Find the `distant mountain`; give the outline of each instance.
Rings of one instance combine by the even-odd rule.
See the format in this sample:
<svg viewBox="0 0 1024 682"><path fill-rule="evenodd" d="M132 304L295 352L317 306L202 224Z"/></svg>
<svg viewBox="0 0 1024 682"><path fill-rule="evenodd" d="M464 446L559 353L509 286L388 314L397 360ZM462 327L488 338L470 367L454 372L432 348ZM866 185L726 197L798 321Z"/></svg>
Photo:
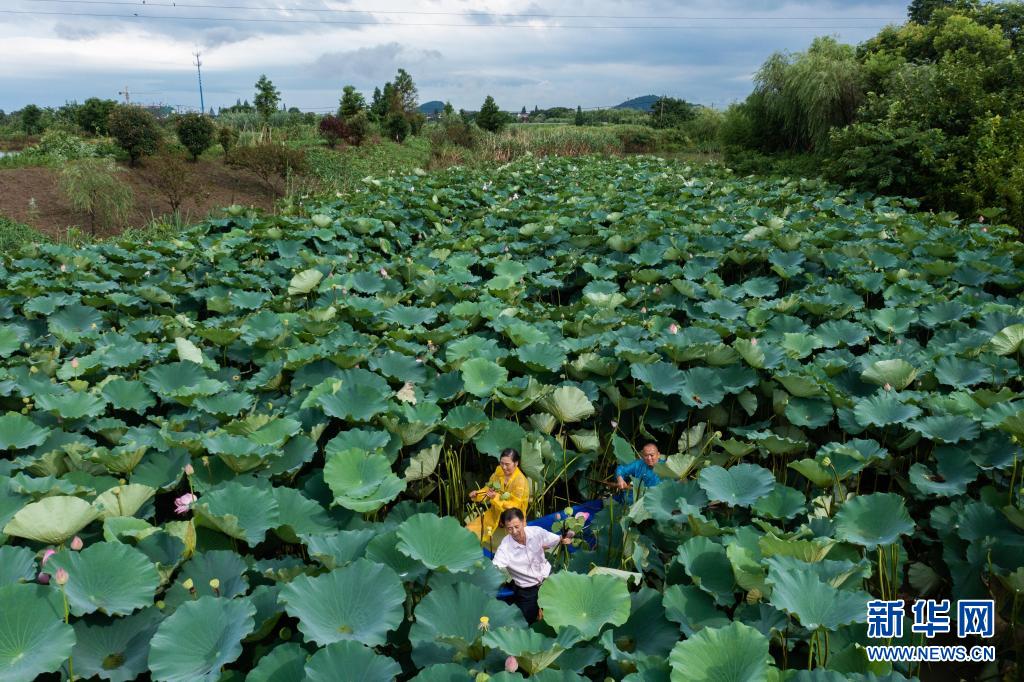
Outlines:
<svg viewBox="0 0 1024 682"><path fill-rule="evenodd" d="M436 115L443 111L445 104L443 101L430 101L422 104L418 107L418 111L428 116Z"/></svg>
<svg viewBox="0 0 1024 682"><path fill-rule="evenodd" d="M647 112L651 111L652 107L660 98L660 96L654 95L648 95L628 100L614 107L616 109L634 109Z"/></svg>

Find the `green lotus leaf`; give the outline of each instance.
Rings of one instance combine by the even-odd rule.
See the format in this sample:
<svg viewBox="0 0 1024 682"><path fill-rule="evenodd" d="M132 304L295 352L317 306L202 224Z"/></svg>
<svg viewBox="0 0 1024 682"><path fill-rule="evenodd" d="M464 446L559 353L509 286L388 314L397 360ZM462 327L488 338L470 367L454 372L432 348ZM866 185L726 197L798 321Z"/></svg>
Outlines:
<svg viewBox="0 0 1024 682"><path fill-rule="evenodd" d="M182 568L179 583L189 579L193 579L193 588L198 596L220 596L226 598L232 598L247 593L249 585L244 573L249 569L243 558L232 550L210 550L195 554ZM213 578L219 581L218 594L215 594L209 583Z"/></svg>
<svg viewBox="0 0 1024 682"><path fill-rule="evenodd" d="M94 308L77 304L64 307L58 312L48 317L47 321L50 332L63 341L73 344L87 338L98 336L105 326L100 312Z"/></svg>
<svg viewBox="0 0 1024 682"><path fill-rule="evenodd" d="M854 417L861 426L886 426L890 424L901 424L913 419L921 414L920 408L904 403L892 392L885 391L873 396L857 400L853 409Z"/></svg>
<svg viewBox="0 0 1024 682"><path fill-rule="evenodd" d="M719 372L713 369L705 367L698 367L681 372L684 384L679 394L685 404L697 408L703 408L721 403L725 396L725 389Z"/></svg>
<svg viewBox="0 0 1024 682"><path fill-rule="evenodd" d="M211 396L200 397L195 401L194 406L211 414L227 416L235 416L253 407L255 400L252 395L244 393L229 392Z"/></svg>
<svg viewBox="0 0 1024 682"><path fill-rule="evenodd" d="M605 625L622 625L629 618L630 604L629 592L625 581L606 575L587 576L563 571L553 575L542 583L537 603L544 609L546 623L557 630L570 627L578 629L583 638L588 639L596 636Z"/></svg>
<svg viewBox="0 0 1024 682"><path fill-rule="evenodd" d="M800 490L777 484L769 494L759 499L753 506L753 510L756 514L770 518L782 520L790 519L805 511L806 501L804 494Z"/></svg>
<svg viewBox="0 0 1024 682"><path fill-rule="evenodd" d="M409 632L409 639L413 642L426 641L453 646L462 657L467 657L470 648L480 635L480 617L489 617L489 628L494 629L508 626L525 629L526 625L518 608L497 600L490 594L475 585L467 583L456 583L433 589L416 607L416 620Z"/></svg>
<svg viewBox="0 0 1024 682"><path fill-rule="evenodd" d="M65 392L40 394L36 396L36 404L39 409L46 410L64 419L79 419L85 417L96 417L104 412L107 402L100 396L90 393L67 391Z"/></svg>
<svg viewBox="0 0 1024 682"><path fill-rule="evenodd" d="M154 565L141 551L122 543L101 542L88 545L79 552L65 550L51 556L45 568L51 574L61 567L67 571L69 578L64 588L72 613L77 616L100 611L109 615L127 615L152 603L160 578Z"/></svg>
<svg viewBox="0 0 1024 682"><path fill-rule="evenodd" d="M194 397L215 395L227 388L224 383L210 378L200 365L190 362L176 362L155 366L142 374L142 380L150 390L163 397L187 402Z"/></svg>
<svg viewBox="0 0 1024 682"><path fill-rule="evenodd" d="M494 419L489 422L485 430L473 439L474 444L480 452L497 458L502 450L509 447L517 447L526 436L526 431L517 423L503 419Z"/></svg>
<svg viewBox="0 0 1024 682"><path fill-rule="evenodd" d="M969 484L976 480L980 472L978 466L969 458L964 450L958 447L940 446L934 451L935 472L930 471L922 462L912 465L909 471L909 477L912 484L924 495L935 495L947 497L963 494Z"/></svg>
<svg viewBox="0 0 1024 682"><path fill-rule="evenodd" d="M28 448L42 444L47 438L51 432L49 428L38 426L29 418L16 412L7 412L0 420L0 450Z"/></svg>
<svg viewBox="0 0 1024 682"><path fill-rule="evenodd" d="M64 622L64 606L60 591L47 587L31 584L11 584L0 587L0 675L5 682L30 682L43 674L57 671L71 653L76 640L73 628Z"/></svg>
<svg viewBox="0 0 1024 682"><path fill-rule="evenodd" d="M368 452L352 448L335 452L326 458L323 472L324 480L334 494L333 503L358 512L367 512L374 511L395 498L405 489L405 482L394 474L386 457L378 452Z"/></svg>
<svg viewBox="0 0 1024 682"><path fill-rule="evenodd" d="M743 462L726 469L719 466L707 467L701 470L698 480L700 485L708 495L709 499L726 503L732 506L748 507L772 491L775 485L775 479L770 471L758 465Z"/></svg>
<svg viewBox="0 0 1024 682"><path fill-rule="evenodd" d="M130 381L126 379L116 379L104 384L100 391L107 400L118 410L129 410L140 414L157 405L157 400L141 381Z"/></svg>
<svg viewBox="0 0 1024 682"><path fill-rule="evenodd" d="M398 550L397 546L400 540L395 530L379 534L366 545L365 552L366 559L390 567L401 577L404 582L414 582L426 574L428 570L422 563Z"/></svg>
<svg viewBox="0 0 1024 682"><path fill-rule="evenodd" d="M957 443L963 441L975 440L979 436L980 432L978 423L972 419L958 415L942 415L921 418L907 423L906 427L934 441L942 443Z"/></svg>
<svg viewBox="0 0 1024 682"><path fill-rule="evenodd" d="M439 664L441 663L427 666L421 669L415 677L411 678L410 682L473 682L475 676L470 674L469 669L454 663ZM493 675L489 679L494 680Z"/></svg>
<svg viewBox="0 0 1024 682"><path fill-rule="evenodd" d="M28 504L18 511L2 530L4 534L47 544L58 545L69 539L98 517L98 512L94 507L80 498L69 496L53 496Z"/></svg>
<svg viewBox="0 0 1024 682"><path fill-rule="evenodd" d="M1004 328L990 339L989 344L998 355L1011 355L1020 352L1022 345L1024 345L1024 324L1015 324Z"/></svg>
<svg viewBox="0 0 1024 682"><path fill-rule="evenodd" d="M363 556L368 545L373 538L377 536L377 532L370 529L361 529L357 530L343 531L327 535L303 536L310 557L318 561L330 570L343 566Z"/></svg>
<svg viewBox="0 0 1024 682"><path fill-rule="evenodd" d="M567 354L563 349L549 343L531 343L519 347L516 355L530 370L537 371L559 372L567 359Z"/></svg>
<svg viewBox="0 0 1024 682"><path fill-rule="evenodd" d="M584 392L575 386L561 386L539 400L539 406L552 415L561 423L574 423L583 420L595 414L595 407L589 400Z"/></svg>
<svg viewBox="0 0 1024 682"><path fill-rule="evenodd" d="M777 608L795 616L804 627L810 630L821 628L834 630L843 625L867 621L866 603L872 598L865 592L840 590L818 578L811 569L781 571L769 570L767 581L772 585L771 603Z"/></svg>
<svg viewBox="0 0 1024 682"><path fill-rule="evenodd" d="M541 384L532 376L525 376L509 381L496 389L495 395L505 407L514 412L521 411L535 402L546 394L550 387Z"/></svg>
<svg viewBox="0 0 1024 682"><path fill-rule="evenodd" d="M679 626L668 620L662 602L662 593L658 590L642 585L638 592L631 593L631 612L627 622L618 627L606 629L602 634L599 642L614 659L623 654L638 658L648 656L666 658L673 646L679 639ZM643 576L637 573L637 582L642 584ZM592 569L592 574L604 567Z"/></svg>
<svg viewBox="0 0 1024 682"><path fill-rule="evenodd" d="M868 495L858 495L841 506L835 517L836 538L863 546L872 551L880 545L887 546L897 542L900 536L913 533L915 525L906 508L903 498L898 495L890 493L875 493Z"/></svg>
<svg viewBox="0 0 1024 682"><path fill-rule="evenodd" d="M437 311L432 309L413 306L395 305L388 308L383 315L384 319L397 325L404 327L413 327L428 324L434 320L437 316Z"/></svg>
<svg viewBox="0 0 1024 682"><path fill-rule="evenodd" d="M203 357L201 349L187 338L177 336L174 340L178 357L181 362L190 362L201 365L203 362Z"/></svg>
<svg viewBox="0 0 1024 682"><path fill-rule="evenodd" d="M1 546L0 551L0 587L10 584L26 581L30 581L35 578L35 555L29 548L21 547Z"/></svg>
<svg viewBox="0 0 1024 682"><path fill-rule="evenodd" d="M299 620L299 628L308 639L322 646L342 640L352 640L373 646L384 644L388 632L398 627L404 616L405 591L399 576L388 567L363 559L358 559L347 566L316 577L301 575L281 588L279 599L289 615Z"/></svg>
<svg viewBox="0 0 1024 682"><path fill-rule="evenodd" d="M304 679L308 652L299 644L292 642L275 646L267 653L261 657L245 678L246 682L290 682Z"/></svg>
<svg viewBox="0 0 1024 682"><path fill-rule="evenodd" d="M487 415L481 409L468 405L459 405L448 412L442 423L446 430L463 443L473 438L483 430L489 423Z"/></svg>
<svg viewBox="0 0 1024 682"><path fill-rule="evenodd" d="M279 525L279 515L278 504L271 490L265 487L248 486L233 480L216 488L201 497L192 507L196 519L200 524L220 531L231 537L244 541L250 545L256 545L264 539L266 531Z"/></svg>
<svg viewBox="0 0 1024 682"><path fill-rule="evenodd" d="M249 599L226 599L204 596L196 600L186 602L160 624L151 642L148 660L152 678L161 682L217 681L221 674L221 667L235 661L242 653L242 639L253 630L256 608Z"/></svg>
<svg viewBox="0 0 1024 682"><path fill-rule="evenodd" d="M496 389L508 380L508 371L503 367L492 361L480 357L467 360L461 364L461 372L466 391L478 397L491 397Z"/></svg>
<svg viewBox="0 0 1024 682"><path fill-rule="evenodd" d="M695 584L714 598L717 604L725 606L733 602L735 582L731 563L724 547L706 537L698 536L689 539L680 546L676 559L684 568Z"/></svg>
<svg viewBox="0 0 1024 682"><path fill-rule="evenodd" d="M413 516L403 522L397 529L399 541L397 547L399 551L420 562L429 569L456 573L472 571L483 562L478 538L452 517L439 517L433 514L421 513Z"/></svg>
<svg viewBox="0 0 1024 682"><path fill-rule="evenodd" d="M755 629L740 622L734 622L726 627L703 629L692 637L676 644L669 656L672 671L671 682L763 682L768 678L769 640Z"/></svg>
<svg viewBox="0 0 1024 682"><path fill-rule="evenodd" d="M862 380L881 386L888 385L897 390L905 388L913 382L917 375L917 369L904 359L879 360L871 364L861 375Z"/></svg>
<svg viewBox="0 0 1024 682"><path fill-rule="evenodd" d="M322 506L305 496L297 490L285 487L274 487L272 491L278 506L278 525L275 532L289 543L299 543L298 534L313 534L333 532L337 526Z"/></svg>
<svg viewBox="0 0 1024 682"><path fill-rule="evenodd" d="M389 399L393 393L385 379L378 375L362 369L345 370L341 377L342 385L336 392L324 395L319 398L318 403L327 415L350 421L367 421L387 410Z"/></svg>
<svg viewBox="0 0 1024 682"><path fill-rule="evenodd" d="M28 331L23 325L17 325L5 324L0 326L0 358L5 358L9 357L20 348L22 343L28 338Z"/></svg>
<svg viewBox="0 0 1024 682"><path fill-rule="evenodd" d="M102 520L117 517L131 517L151 498L155 495L156 490L149 486L138 484L128 484L121 486L116 486L108 489L94 499L93 506L96 510L98 518Z"/></svg>
<svg viewBox="0 0 1024 682"><path fill-rule="evenodd" d="M288 287L288 296L294 296L308 293L318 286L323 278L323 274L319 269L311 268L298 273L291 278Z"/></svg>
<svg viewBox="0 0 1024 682"><path fill-rule="evenodd" d="M982 363L957 357L944 356L936 361L934 370L936 378L940 383L958 388L964 388L991 381L992 375L992 369Z"/></svg>
<svg viewBox="0 0 1024 682"><path fill-rule="evenodd" d="M918 316L916 311L904 308L885 308L871 312L871 321L879 331L888 334L902 334L906 333L910 326L916 321Z"/></svg>
<svg viewBox="0 0 1024 682"><path fill-rule="evenodd" d="M401 668L393 659L376 653L371 649L356 641L345 640L335 642L316 652L305 665L305 679L309 682L336 682L339 678L339 672L344 671L344 679L353 682L392 682L401 672Z"/></svg>
<svg viewBox="0 0 1024 682"><path fill-rule="evenodd" d="M729 624L730 620L727 614L721 611L716 607L714 599L708 594L694 585L671 585L665 589L662 598L665 614L667 618L679 624L682 631L687 637L691 637L702 628L718 628Z"/></svg>
<svg viewBox="0 0 1024 682"><path fill-rule="evenodd" d="M797 426L812 428L820 428L832 421L834 414L834 409L831 401L820 399L795 397L789 400L785 408L785 414L790 423Z"/></svg>
<svg viewBox="0 0 1024 682"><path fill-rule="evenodd" d="M659 362L650 364L631 363L631 375L650 387L653 391L665 395L682 395L683 391L687 389L686 376L674 364L665 362Z"/></svg>
<svg viewBox="0 0 1024 682"><path fill-rule="evenodd" d="M155 608L149 608L128 617L112 619L109 623L90 624L84 619L73 624L77 640L72 653L75 674L84 678L98 677L115 682L129 682L146 672L151 640L162 618L160 611Z"/></svg>
<svg viewBox="0 0 1024 682"><path fill-rule="evenodd" d="M508 655L515 656L521 668L532 676L546 669L556 661L561 654L569 649L583 638L582 633L573 625L563 625L555 638L550 638L530 629L509 626L493 628L484 635L483 641L487 646L495 648Z"/></svg>
<svg viewBox="0 0 1024 682"><path fill-rule="evenodd" d="M343 450L354 449L369 451L381 450L390 461L394 461L402 444L395 441L389 432L382 430L360 429L351 429L340 433L329 441L325 447L325 455L330 456Z"/></svg>
<svg viewBox="0 0 1024 682"><path fill-rule="evenodd" d="M437 467L441 454L442 444L438 443L434 445L420 450L414 456L409 459L409 463L406 469L404 477L406 481L413 481L425 479L433 474Z"/></svg>

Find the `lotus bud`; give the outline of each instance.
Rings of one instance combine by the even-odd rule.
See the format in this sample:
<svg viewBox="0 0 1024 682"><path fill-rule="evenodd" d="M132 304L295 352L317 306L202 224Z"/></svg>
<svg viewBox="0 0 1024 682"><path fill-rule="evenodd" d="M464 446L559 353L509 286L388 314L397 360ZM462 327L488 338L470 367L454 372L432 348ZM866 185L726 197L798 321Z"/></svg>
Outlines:
<svg viewBox="0 0 1024 682"><path fill-rule="evenodd" d="M63 587L68 582L69 576L66 570L62 568L58 568L54 576L54 580L58 586Z"/></svg>
<svg viewBox="0 0 1024 682"><path fill-rule="evenodd" d="M892 389L891 383L886 382L883 387L885 391L891 391Z"/></svg>
<svg viewBox="0 0 1024 682"><path fill-rule="evenodd" d="M668 329L671 334L675 334L679 332L679 328L677 324L673 323L668 327Z"/></svg>
<svg viewBox="0 0 1024 682"><path fill-rule="evenodd" d="M73 358L70 363L72 368L73 368L77 369L79 365L79 361L77 358Z"/></svg>
<svg viewBox="0 0 1024 682"><path fill-rule="evenodd" d="M75 536L72 540L70 544L70 548L74 551L79 551L83 548L84 544L79 536Z"/></svg>
<svg viewBox="0 0 1024 682"><path fill-rule="evenodd" d="M515 673L518 669L518 662L515 656L508 656L505 661L505 671L511 673Z"/></svg>
<svg viewBox="0 0 1024 682"><path fill-rule="evenodd" d="M60 267L60 271L62 272L66 272L67 269L65 264L62 263Z"/></svg>
<svg viewBox="0 0 1024 682"><path fill-rule="evenodd" d="M822 462L823 466L827 467L831 467L832 466L832 462L830 458L825 456L822 460Z"/></svg>
<svg viewBox="0 0 1024 682"><path fill-rule="evenodd" d="M56 553L56 550L52 549L53 548L49 548L44 551L40 564L43 567L47 561L52 555Z"/></svg>
<svg viewBox="0 0 1024 682"><path fill-rule="evenodd" d="M750 341L751 346L757 346L758 342L758 341L756 337L755 338L751 338Z"/></svg>
<svg viewBox="0 0 1024 682"><path fill-rule="evenodd" d="M489 617L485 616L480 616L478 628L485 631L489 630Z"/></svg>
<svg viewBox="0 0 1024 682"><path fill-rule="evenodd" d="M194 468L191 463L185 465L184 470L185 475L190 476L194 475L195 471L194 472Z"/></svg>
<svg viewBox="0 0 1024 682"><path fill-rule="evenodd" d="M746 595L746 602L752 605L757 603L763 598L763 594L760 590L756 588L752 588Z"/></svg>
<svg viewBox="0 0 1024 682"><path fill-rule="evenodd" d="M50 576L45 573L41 572L37 574L36 580L38 584L44 585L48 585L50 581Z"/></svg>
<svg viewBox="0 0 1024 682"><path fill-rule="evenodd" d="M618 422L614 420L613 419L610 423L610 426L613 428L611 429L616 429L618 425Z"/></svg>

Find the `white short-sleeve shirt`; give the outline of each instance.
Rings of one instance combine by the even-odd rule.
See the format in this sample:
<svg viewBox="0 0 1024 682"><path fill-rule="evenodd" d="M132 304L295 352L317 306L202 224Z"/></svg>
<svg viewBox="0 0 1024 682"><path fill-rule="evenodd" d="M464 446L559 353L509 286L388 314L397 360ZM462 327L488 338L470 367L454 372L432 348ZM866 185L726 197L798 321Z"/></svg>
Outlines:
<svg viewBox="0 0 1024 682"><path fill-rule="evenodd" d="M496 567L507 570L516 585L520 587L532 587L538 585L550 575L551 567L544 550L558 544L562 537L537 526L525 526L526 544L521 544L509 535L503 539L494 555L493 562Z"/></svg>

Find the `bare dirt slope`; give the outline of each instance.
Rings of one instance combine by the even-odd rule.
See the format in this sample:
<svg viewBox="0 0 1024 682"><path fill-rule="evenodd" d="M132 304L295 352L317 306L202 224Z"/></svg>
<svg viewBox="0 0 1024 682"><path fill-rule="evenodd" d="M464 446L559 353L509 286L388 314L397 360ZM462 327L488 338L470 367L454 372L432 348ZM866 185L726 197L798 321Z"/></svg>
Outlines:
<svg viewBox="0 0 1024 682"><path fill-rule="evenodd" d="M48 235L62 234L69 226L76 226L88 231L88 217L73 208L58 187L59 169L39 167L0 169L0 215L29 225ZM199 194L183 204L181 212L190 222L201 219L214 210L233 204L238 204L266 209L272 208L273 201L264 185L251 173L227 167L219 161L200 160L195 166L202 188ZM157 190L145 180L143 168L125 168L121 177L131 186L135 197L133 210L127 227L143 227L156 218L170 213L170 206ZM97 229L98 234L112 234L121 229ZM30 205L35 198L35 211Z"/></svg>

